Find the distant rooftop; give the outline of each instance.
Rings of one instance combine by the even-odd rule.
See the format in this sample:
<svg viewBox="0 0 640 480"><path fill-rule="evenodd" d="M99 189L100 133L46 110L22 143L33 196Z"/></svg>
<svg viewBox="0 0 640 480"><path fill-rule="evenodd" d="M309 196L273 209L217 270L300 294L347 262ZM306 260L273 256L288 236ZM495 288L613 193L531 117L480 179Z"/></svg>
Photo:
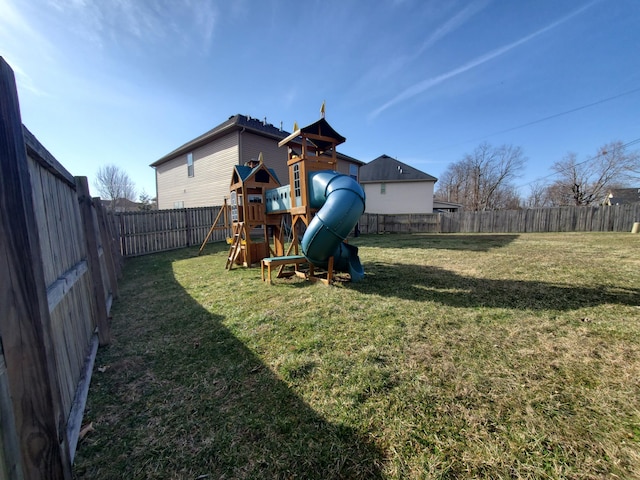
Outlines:
<svg viewBox="0 0 640 480"><path fill-rule="evenodd" d="M431 181L436 182L438 179L430 175L384 154L368 163L360 167L359 179L360 183L385 182L422 181Z"/></svg>
<svg viewBox="0 0 640 480"><path fill-rule="evenodd" d="M612 205L619 205L636 203L640 202L640 188L622 188L618 189L614 189L610 190L607 201L607 204Z"/></svg>

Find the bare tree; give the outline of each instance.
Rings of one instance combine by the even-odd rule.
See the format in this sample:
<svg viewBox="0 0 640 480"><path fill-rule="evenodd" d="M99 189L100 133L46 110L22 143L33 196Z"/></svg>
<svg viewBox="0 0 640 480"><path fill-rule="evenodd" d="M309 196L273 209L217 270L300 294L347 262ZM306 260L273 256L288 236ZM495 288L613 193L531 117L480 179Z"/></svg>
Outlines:
<svg viewBox="0 0 640 480"><path fill-rule="evenodd" d="M636 178L635 172L640 168L640 155L636 152L627 152L621 141L609 143L600 148L596 155L582 162L578 161L576 154L572 153L567 154L563 159L553 164L552 169L556 174L556 178L548 188L549 197L553 205L588 205L601 202L609 189L627 184Z"/></svg>
<svg viewBox="0 0 640 480"><path fill-rule="evenodd" d="M526 163L526 159L520 147L509 145L504 145L497 147L484 143L476 148L472 154L466 154L463 159L450 165L441 177L436 195L438 199L462 204L466 209L475 211L512 208L520 204L520 200L514 187L511 182L518 177Z"/></svg>
<svg viewBox="0 0 640 480"><path fill-rule="evenodd" d="M136 189L135 185L126 172L115 165L111 164L99 168L96 174L96 179L94 184L101 197L111 201L111 210L115 210L116 202L120 199L125 199L135 203L136 197Z"/></svg>
<svg viewBox="0 0 640 480"><path fill-rule="evenodd" d="M539 208L552 206L551 200L549 196L549 185L539 182L535 182L530 187L530 192L525 202L525 206L529 208Z"/></svg>

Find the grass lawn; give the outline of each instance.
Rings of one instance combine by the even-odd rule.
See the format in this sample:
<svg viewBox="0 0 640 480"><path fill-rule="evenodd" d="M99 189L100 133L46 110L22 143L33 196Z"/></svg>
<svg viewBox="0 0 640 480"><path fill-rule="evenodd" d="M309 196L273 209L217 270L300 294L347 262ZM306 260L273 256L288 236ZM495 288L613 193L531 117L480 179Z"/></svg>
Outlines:
<svg viewBox="0 0 640 480"><path fill-rule="evenodd" d="M275 280L271 287L261 281L259 268L224 271L227 245L209 245L201 257L194 248L128 260L113 311L113 345L99 350L84 419L94 427L79 444L75 465L76 479L158 479L507 478L640 479L640 236L627 233L554 233L509 235L370 235L351 240L358 246L367 277L360 283L312 284L296 278Z"/></svg>

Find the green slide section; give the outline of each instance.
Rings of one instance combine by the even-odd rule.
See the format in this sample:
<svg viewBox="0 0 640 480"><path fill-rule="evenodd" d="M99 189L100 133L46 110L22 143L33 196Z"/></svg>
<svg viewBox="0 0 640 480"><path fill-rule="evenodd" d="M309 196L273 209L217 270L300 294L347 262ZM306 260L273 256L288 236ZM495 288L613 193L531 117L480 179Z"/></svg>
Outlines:
<svg viewBox="0 0 640 480"><path fill-rule="evenodd" d="M327 268L329 257L334 256L334 270L350 273L352 281L356 282L364 278L364 270L358 256L358 248L343 242L358 222L365 209L365 194L358 182L349 176L334 171L326 170L309 174L309 199L311 207L320 209L310 223L301 241L302 252L311 263L321 268Z"/></svg>

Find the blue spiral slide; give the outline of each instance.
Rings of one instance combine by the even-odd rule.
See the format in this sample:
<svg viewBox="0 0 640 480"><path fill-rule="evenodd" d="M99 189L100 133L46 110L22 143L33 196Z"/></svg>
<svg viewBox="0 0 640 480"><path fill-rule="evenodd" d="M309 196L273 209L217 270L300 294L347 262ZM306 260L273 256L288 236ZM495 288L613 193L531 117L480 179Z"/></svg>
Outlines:
<svg viewBox="0 0 640 480"><path fill-rule="evenodd" d="M323 170L309 174L309 202L311 207L319 209L306 230L301 242L302 253L312 264L321 268L327 268L329 257L334 256L334 270L350 273L353 283L364 279L364 270L358 256L358 248L343 242L356 225L365 209L365 194L361 186L352 177L329 170Z"/></svg>

